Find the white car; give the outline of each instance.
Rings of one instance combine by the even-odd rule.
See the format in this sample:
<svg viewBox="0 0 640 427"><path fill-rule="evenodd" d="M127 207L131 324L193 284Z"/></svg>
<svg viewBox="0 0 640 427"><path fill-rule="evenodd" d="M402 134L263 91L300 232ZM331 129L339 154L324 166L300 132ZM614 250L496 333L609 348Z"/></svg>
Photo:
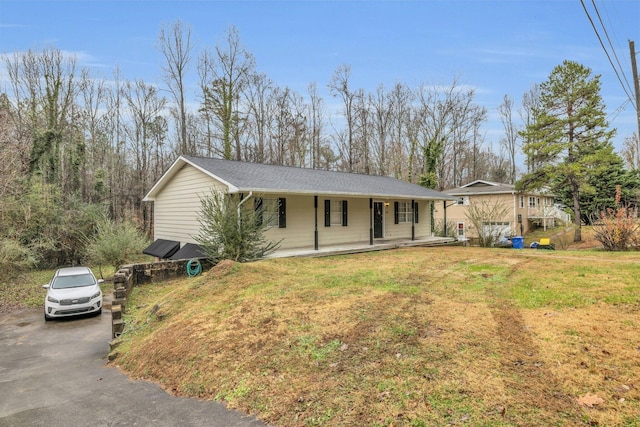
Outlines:
<svg viewBox="0 0 640 427"><path fill-rule="evenodd" d="M54 275L50 283L43 285L43 288L47 289L47 294L45 302L44 316L45 320L83 314L93 313L97 315L101 314L102 310L102 301L103 297L100 285L104 280L97 280L90 269L86 267L69 267L58 269Z"/></svg>

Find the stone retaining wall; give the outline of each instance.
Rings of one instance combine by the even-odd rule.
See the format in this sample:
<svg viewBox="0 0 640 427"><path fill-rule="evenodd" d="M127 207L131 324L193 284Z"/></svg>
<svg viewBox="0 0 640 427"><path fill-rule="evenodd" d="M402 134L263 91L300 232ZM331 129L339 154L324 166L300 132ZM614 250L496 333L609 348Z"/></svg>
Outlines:
<svg viewBox="0 0 640 427"><path fill-rule="evenodd" d="M112 307L112 338L116 339L121 335L124 329L124 321L121 314L126 313L126 304L134 287L144 284L155 283L179 277L188 276L187 265L191 260L179 260L175 261L162 261L158 262L124 265L114 274L114 289ZM203 271L209 270L213 265L208 259L198 259Z"/></svg>

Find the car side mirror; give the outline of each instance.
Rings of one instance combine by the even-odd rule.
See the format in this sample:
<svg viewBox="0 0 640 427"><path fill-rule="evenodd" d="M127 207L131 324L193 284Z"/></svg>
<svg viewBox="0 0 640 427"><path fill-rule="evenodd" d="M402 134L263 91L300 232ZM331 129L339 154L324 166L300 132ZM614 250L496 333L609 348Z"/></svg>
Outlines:
<svg viewBox="0 0 640 427"><path fill-rule="evenodd" d="M99 285L105 282L104 279L98 279L97 282Z"/></svg>
<svg viewBox="0 0 640 427"><path fill-rule="evenodd" d="M44 289L49 289L50 285L51 284L46 284L42 286Z"/></svg>

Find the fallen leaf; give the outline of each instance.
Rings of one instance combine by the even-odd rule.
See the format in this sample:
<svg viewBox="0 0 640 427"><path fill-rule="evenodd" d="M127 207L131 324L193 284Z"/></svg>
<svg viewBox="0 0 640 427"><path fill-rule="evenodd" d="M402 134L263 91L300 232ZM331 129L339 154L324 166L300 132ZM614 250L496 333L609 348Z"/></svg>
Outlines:
<svg viewBox="0 0 640 427"><path fill-rule="evenodd" d="M580 405L592 408L597 405L604 403L604 399L603 399L598 396L594 394L593 394L588 393L583 396L578 398L577 400Z"/></svg>

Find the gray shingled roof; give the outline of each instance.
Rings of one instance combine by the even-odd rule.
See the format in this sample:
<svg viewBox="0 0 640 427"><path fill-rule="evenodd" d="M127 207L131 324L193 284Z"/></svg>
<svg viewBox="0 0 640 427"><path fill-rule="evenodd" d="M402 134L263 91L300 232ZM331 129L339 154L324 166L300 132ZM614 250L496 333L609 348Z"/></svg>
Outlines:
<svg viewBox="0 0 640 427"><path fill-rule="evenodd" d="M226 183L230 186L230 192L248 192L265 193L356 196L363 197L398 198L433 199L437 200L452 199L449 195L389 177L376 176L330 171L254 163L232 161L219 159L187 156L181 156L146 196L151 199L162 186L163 181L181 161L194 166L213 177Z"/></svg>
<svg viewBox="0 0 640 427"><path fill-rule="evenodd" d="M515 190L515 185L481 180L477 180L460 187L444 190L445 193L454 196L475 195L498 194L513 194L520 193ZM555 195L546 189L541 190L523 192L519 194L553 197Z"/></svg>
<svg viewBox="0 0 640 427"><path fill-rule="evenodd" d="M445 190L447 194L459 196L466 195L495 194L511 194L515 193L515 186L510 184L498 183L487 181L478 180L464 186Z"/></svg>

